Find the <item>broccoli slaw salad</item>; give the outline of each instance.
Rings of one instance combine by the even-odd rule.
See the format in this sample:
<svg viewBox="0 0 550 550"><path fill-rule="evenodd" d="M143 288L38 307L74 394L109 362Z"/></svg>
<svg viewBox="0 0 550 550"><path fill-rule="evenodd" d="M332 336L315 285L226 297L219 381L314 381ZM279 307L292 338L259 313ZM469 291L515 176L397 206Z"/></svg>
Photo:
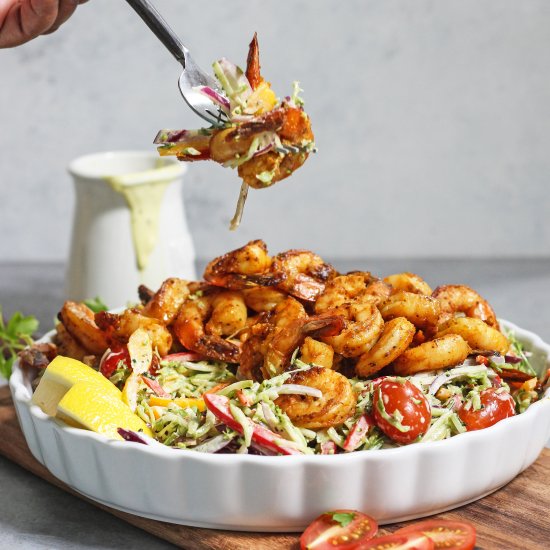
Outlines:
<svg viewBox="0 0 550 550"><path fill-rule="evenodd" d="M496 353L471 355L462 364L446 370L423 372L408 376L381 376L374 379L349 378L357 400L354 414L338 426L322 429L313 429L296 426L276 402L284 395L301 396L304 402L311 402L323 396L321 390L292 382L295 375L319 368L293 357L292 370L261 382L236 379L233 365L219 361L203 360L194 353L177 353L160 359L156 372L142 375L136 397L136 414L151 428L155 442L145 435L127 430L119 430L124 439L142 443L160 443L167 447L206 453L226 453L268 455L314 454L331 455L363 450L385 449L413 443L443 440L468 431L486 428L505 418L524 412L531 404L541 398L549 377L545 366L537 372L531 364L530 354L509 331L510 350L505 357ZM127 359L114 357L117 361L109 379L122 388L132 372ZM103 359L103 365L110 360L109 352Z"/></svg>

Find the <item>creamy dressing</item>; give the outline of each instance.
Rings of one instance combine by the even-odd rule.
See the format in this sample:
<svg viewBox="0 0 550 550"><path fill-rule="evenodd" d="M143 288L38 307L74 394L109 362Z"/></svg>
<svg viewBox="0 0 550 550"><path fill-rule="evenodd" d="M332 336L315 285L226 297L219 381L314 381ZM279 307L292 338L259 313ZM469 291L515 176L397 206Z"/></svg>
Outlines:
<svg viewBox="0 0 550 550"><path fill-rule="evenodd" d="M121 194L125 199L130 211L130 219L132 236L136 257L136 261L139 271L143 272L147 267L152 253L157 245L159 233L160 212L166 189L173 182L177 167L172 166L165 166L158 169L136 173L104 178L113 190Z"/></svg>

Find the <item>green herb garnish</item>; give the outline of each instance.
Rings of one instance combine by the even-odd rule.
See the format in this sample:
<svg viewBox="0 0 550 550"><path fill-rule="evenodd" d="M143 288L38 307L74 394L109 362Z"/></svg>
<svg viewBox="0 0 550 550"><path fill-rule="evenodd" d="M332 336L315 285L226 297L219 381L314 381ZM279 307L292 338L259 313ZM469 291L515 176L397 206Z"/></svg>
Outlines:
<svg viewBox="0 0 550 550"><path fill-rule="evenodd" d="M100 297L96 296L95 298L84 300L84 304L95 313L97 313L103 311L108 311L108 306L104 304L104 303Z"/></svg>
<svg viewBox="0 0 550 550"><path fill-rule="evenodd" d="M20 312L15 312L11 318L5 324L0 307L0 376L9 379L12 371L12 366L17 356L17 353L33 343L32 334L36 332L39 326L38 320L32 316L25 316Z"/></svg>
<svg viewBox="0 0 550 550"><path fill-rule="evenodd" d="M338 523L344 528L348 526L355 518L356 513L350 512L332 512L328 514L331 515L332 519Z"/></svg>

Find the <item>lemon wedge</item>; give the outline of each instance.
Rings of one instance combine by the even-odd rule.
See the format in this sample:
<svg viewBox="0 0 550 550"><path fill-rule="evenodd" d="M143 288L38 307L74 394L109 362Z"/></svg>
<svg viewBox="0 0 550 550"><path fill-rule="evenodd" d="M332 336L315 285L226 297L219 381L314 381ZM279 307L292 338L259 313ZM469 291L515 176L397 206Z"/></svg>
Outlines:
<svg viewBox="0 0 550 550"><path fill-rule="evenodd" d="M122 439L117 431L118 427L140 432L152 436L150 429L130 408L123 400L123 396L120 390L99 372L77 360L58 355L47 367L32 398L32 403L38 405L48 416L54 416L72 426L92 430L116 439Z"/></svg>
<svg viewBox="0 0 550 550"><path fill-rule="evenodd" d="M120 397L120 392L117 387L101 374L78 360L62 356L57 356L47 367L32 397L32 403L39 406L45 413L51 416L55 416L57 411L57 404L71 387L79 382L84 382L99 388L101 392Z"/></svg>
<svg viewBox="0 0 550 550"><path fill-rule="evenodd" d="M142 433L152 437L151 431L143 421L131 411L129 407L118 397L100 392L98 387L81 382L74 385L63 397L57 405L57 418L74 427L85 428L103 434L108 437L116 439L122 439L116 428L122 428Z"/></svg>

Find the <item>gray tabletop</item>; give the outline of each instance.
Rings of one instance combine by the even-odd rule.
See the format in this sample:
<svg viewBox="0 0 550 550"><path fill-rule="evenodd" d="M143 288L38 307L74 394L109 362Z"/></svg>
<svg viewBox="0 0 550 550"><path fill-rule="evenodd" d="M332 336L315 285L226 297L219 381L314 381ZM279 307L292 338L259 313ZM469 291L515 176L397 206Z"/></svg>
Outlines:
<svg viewBox="0 0 550 550"><path fill-rule="evenodd" d="M0 548L50 548L61 549L78 548L95 549L144 547L151 549L172 548L167 544L52 486L5 459L0 458ZM411 271L422 275L431 285L461 283L468 284L480 292L493 306L499 316L537 333L546 341L550 341L550 259L522 260L360 260L334 263L342 271L357 269L369 270L378 275L385 275L401 271ZM44 332L50 328L63 300L62 286L64 269L60 264L0 264L0 304L7 317L17 310L37 316Z"/></svg>

